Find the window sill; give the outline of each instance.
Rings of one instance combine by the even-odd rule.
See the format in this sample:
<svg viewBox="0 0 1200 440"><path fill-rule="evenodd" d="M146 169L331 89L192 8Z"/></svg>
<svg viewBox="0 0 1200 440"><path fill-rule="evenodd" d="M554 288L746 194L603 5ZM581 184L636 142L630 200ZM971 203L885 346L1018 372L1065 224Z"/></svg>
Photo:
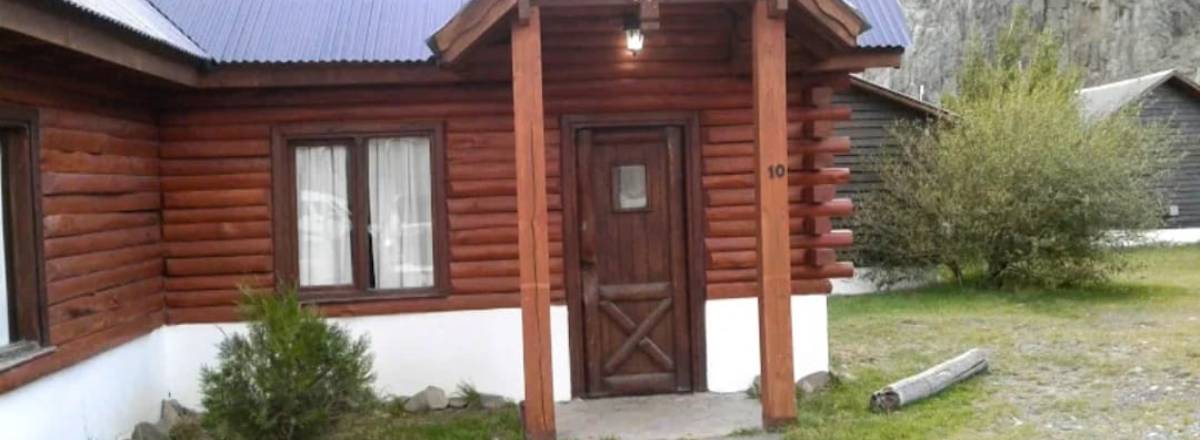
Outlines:
<svg viewBox="0 0 1200 440"><path fill-rule="evenodd" d="M380 302L387 301L392 302L414 300L443 299L448 297L447 292L433 289L420 289L418 290L401 290L366 292L355 290L329 290L299 291L299 297L302 303L314 305L328 305L352 303Z"/></svg>
<svg viewBox="0 0 1200 440"><path fill-rule="evenodd" d="M5 346L0 348L0 373L1 373L56 351L56 347L42 347L37 344L30 342L21 342Z"/></svg>

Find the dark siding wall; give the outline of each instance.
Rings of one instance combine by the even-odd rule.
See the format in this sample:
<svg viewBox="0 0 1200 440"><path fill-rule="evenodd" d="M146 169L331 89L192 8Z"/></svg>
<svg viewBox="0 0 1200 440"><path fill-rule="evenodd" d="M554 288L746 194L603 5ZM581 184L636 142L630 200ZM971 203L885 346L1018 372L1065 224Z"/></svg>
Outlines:
<svg viewBox="0 0 1200 440"><path fill-rule="evenodd" d="M878 176L867 171L863 164L869 163L872 156L879 155L888 145L895 145L889 130L897 123L903 121L916 121L927 117L924 113L896 103L890 100L856 87L851 88L837 94L834 101L835 105L852 108L852 120L837 123L835 132L839 136L849 136L852 140L852 149L849 154L837 156L834 166L851 169L851 183L839 188L838 197L846 197L857 200L862 192L876 188L880 184Z"/></svg>
<svg viewBox="0 0 1200 440"><path fill-rule="evenodd" d="M1168 218L1168 226L1174 228L1187 228L1200 227L1200 98L1173 84L1168 84L1157 89L1143 101L1142 119L1148 122L1163 123L1176 130L1173 140L1176 149L1185 155L1180 162L1173 178L1169 183L1170 204L1179 206L1179 217Z"/></svg>

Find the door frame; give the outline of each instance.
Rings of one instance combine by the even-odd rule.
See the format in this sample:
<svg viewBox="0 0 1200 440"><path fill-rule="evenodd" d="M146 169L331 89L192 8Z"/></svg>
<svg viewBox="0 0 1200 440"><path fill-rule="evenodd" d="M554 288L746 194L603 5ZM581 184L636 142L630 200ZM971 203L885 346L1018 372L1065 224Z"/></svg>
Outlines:
<svg viewBox="0 0 1200 440"><path fill-rule="evenodd" d="M572 397L584 396L587 387L584 330L584 309L581 287L579 252L577 157L576 133L579 129L625 127L679 126L683 135L682 150L683 190L685 223L687 228L684 245L689 316L690 359L692 375L691 384L692 392L707 392L707 379L704 310L706 298L703 189L702 184L702 162L700 119L697 112L654 112L593 115L587 114L562 115L560 125L561 146L560 157L561 192L563 216L563 255L564 285L568 315L568 320Z"/></svg>

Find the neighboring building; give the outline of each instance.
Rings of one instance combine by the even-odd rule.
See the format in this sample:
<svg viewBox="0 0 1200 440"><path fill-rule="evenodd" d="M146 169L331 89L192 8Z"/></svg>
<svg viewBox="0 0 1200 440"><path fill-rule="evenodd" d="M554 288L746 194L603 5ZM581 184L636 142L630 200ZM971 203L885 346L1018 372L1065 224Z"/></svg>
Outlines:
<svg viewBox="0 0 1200 440"><path fill-rule="evenodd" d="M1171 141L1175 149L1182 157L1174 171L1172 179L1167 183L1168 209L1164 214L1168 228L1177 230L1167 235L1179 237L1178 241L1200 241L1200 85L1174 70L1169 70L1137 78L1084 89L1080 93L1084 114L1090 118L1100 118L1134 106L1140 108L1140 118L1147 123L1162 124L1174 131Z"/></svg>
<svg viewBox="0 0 1200 440"><path fill-rule="evenodd" d="M897 145L891 130L899 124L925 122L946 117L950 114L938 106L854 75L849 89L838 93L833 101L838 105L852 109L850 120L836 123L835 134L851 138L853 147L849 153L837 156L835 165L851 169L851 182L839 188L838 195L854 200L862 194L878 187L881 183L877 175L866 167L871 158L883 153L885 149Z"/></svg>
<svg viewBox="0 0 1200 440"><path fill-rule="evenodd" d="M236 287L299 283L302 299L372 342L380 391L405 395L431 384L450 389L462 382L524 401L524 425L534 439L553 435L553 400L633 394L742 390L762 372L766 424L795 419L793 377L829 368L825 293L854 270L834 252L851 244L849 231L832 231L832 219L850 214L850 204L836 198L836 188L851 177L833 162L852 142L833 133L833 122L852 117L832 96L867 67L897 67L909 40L897 0L792 0L675 0L661 3L630 0L360 0L0 0L0 138L6 295L0 295L0 435L6 439L117 438L137 421L157 418L157 401L168 396L199 405L198 373L226 332L239 331Z"/></svg>

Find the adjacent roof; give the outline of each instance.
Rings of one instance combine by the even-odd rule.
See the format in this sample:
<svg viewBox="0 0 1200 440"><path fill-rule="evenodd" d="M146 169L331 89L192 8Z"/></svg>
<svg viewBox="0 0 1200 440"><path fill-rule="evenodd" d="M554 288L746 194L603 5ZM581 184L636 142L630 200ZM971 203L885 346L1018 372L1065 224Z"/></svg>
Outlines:
<svg viewBox="0 0 1200 440"><path fill-rule="evenodd" d="M156 40L197 58L217 63L389 62L429 62L434 55L425 41L455 15L470 0L59 0L147 37ZM861 48L907 48L911 43L898 0L842 0L855 7L872 28L858 38Z"/></svg>
<svg viewBox="0 0 1200 440"><path fill-rule="evenodd" d="M427 61L432 55L424 40L436 31L465 4L468 0L149 0L199 44L208 50L212 60L218 63L343 62L394 62Z"/></svg>
<svg viewBox="0 0 1200 440"><path fill-rule="evenodd" d="M872 27L858 37L858 45L863 48L896 48L903 49L911 46L911 40L903 11L897 0L843 0L857 9Z"/></svg>
<svg viewBox="0 0 1200 440"><path fill-rule="evenodd" d="M1139 77L1089 88L1082 89L1079 93L1082 109L1084 116L1090 119L1102 118L1117 112L1129 105L1139 101L1158 87L1168 82L1174 82L1192 90L1200 97L1200 86L1181 74L1176 69L1171 69Z"/></svg>
<svg viewBox="0 0 1200 440"><path fill-rule="evenodd" d="M208 58L209 54L192 40L147 0L61 0L66 4L122 27L196 57Z"/></svg>
<svg viewBox="0 0 1200 440"><path fill-rule="evenodd" d="M936 118L953 117L952 113L941 107L929 102L895 90L883 85L879 84L856 75L851 75L851 86L876 95L900 105Z"/></svg>

